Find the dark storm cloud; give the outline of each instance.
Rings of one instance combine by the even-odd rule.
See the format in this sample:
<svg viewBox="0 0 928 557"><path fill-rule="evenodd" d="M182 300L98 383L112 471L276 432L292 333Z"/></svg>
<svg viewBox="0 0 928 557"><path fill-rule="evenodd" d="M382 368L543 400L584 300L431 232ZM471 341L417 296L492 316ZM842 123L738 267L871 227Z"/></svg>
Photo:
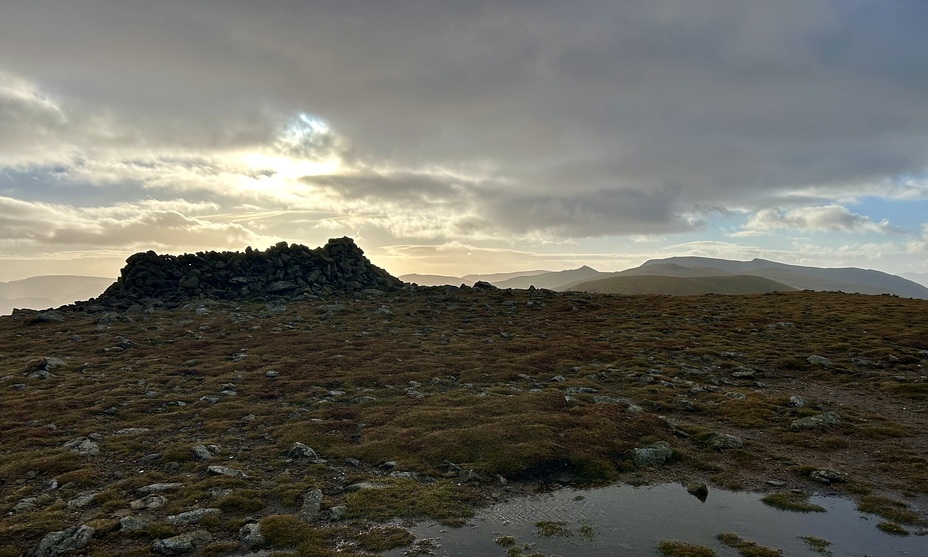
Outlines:
<svg viewBox="0 0 928 557"><path fill-rule="evenodd" d="M387 2L317 1L112 2L31 0L7 8L0 22L0 69L39 84L47 91L110 111L147 143L203 148L274 143L278 131L299 112L316 116L350 144L356 175L317 182L345 198L402 202L427 209L437 198L462 205L466 226L583 236L677 231L700 225L699 206L756 210L762 207L831 202L835 195L881 195L885 182L899 176L923 176L928 169L928 4L919 0L869 1L786 0L774 2L715 0L564 2ZM52 106L21 99L0 106L0 119L18 123L2 143L30 133L22 114L51 128L63 126ZM476 168L471 180L450 179L441 169L460 175Z"/></svg>

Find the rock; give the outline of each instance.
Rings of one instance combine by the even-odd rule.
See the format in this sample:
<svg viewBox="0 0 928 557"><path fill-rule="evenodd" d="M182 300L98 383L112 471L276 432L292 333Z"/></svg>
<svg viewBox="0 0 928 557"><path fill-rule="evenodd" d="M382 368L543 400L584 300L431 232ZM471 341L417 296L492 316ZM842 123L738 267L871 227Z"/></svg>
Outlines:
<svg viewBox="0 0 928 557"><path fill-rule="evenodd" d="M287 455L291 458L298 458L317 459L319 458L316 452L311 448L304 444L299 442L295 442Z"/></svg>
<svg viewBox="0 0 928 557"><path fill-rule="evenodd" d="M35 509L38 502L38 497L29 497L27 498L23 498L19 500L14 505L12 509L13 513L17 514L30 511Z"/></svg>
<svg viewBox="0 0 928 557"><path fill-rule="evenodd" d="M803 397L799 396L791 396L788 401L788 406L795 408L801 408L806 406L807 402Z"/></svg>
<svg viewBox="0 0 928 557"><path fill-rule="evenodd" d="M824 367L828 367L831 365L831 361L824 357L817 355L811 355L807 358L807 362L812 365L818 365Z"/></svg>
<svg viewBox="0 0 928 557"><path fill-rule="evenodd" d="M337 521L342 520L347 513L348 509L347 506L342 505L339 505L331 507L330 512L331 518L333 521Z"/></svg>
<svg viewBox="0 0 928 557"><path fill-rule="evenodd" d="M208 532L204 530L198 530L156 541L152 546L152 550L156 553L160 553L166 555L180 555L191 551L196 548L206 544L212 541L212 535Z"/></svg>
<svg viewBox="0 0 928 557"><path fill-rule="evenodd" d="M97 443L86 437L79 437L66 442L63 446L72 452L81 455L94 456L99 455L100 451L99 445Z"/></svg>
<svg viewBox="0 0 928 557"><path fill-rule="evenodd" d="M174 490L182 487L183 483L155 483L137 489L136 491L143 494L148 493L157 493Z"/></svg>
<svg viewBox="0 0 928 557"><path fill-rule="evenodd" d="M210 474L228 476L228 477L239 478L245 479L249 477L243 471L223 466L209 466L207 470Z"/></svg>
<svg viewBox="0 0 928 557"><path fill-rule="evenodd" d="M38 544L28 553L29 557L51 557L71 553L82 549L86 547L95 533L94 529L86 525L82 525L78 527L73 527L60 531L53 532L46 534Z"/></svg>
<svg viewBox="0 0 928 557"><path fill-rule="evenodd" d="M280 376L279 372L275 370L269 370L265 372L266 377L271 378L275 378Z"/></svg>
<svg viewBox="0 0 928 557"><path fill-rule="evenodd" d="M835 483L845 483L847 480L847 474L831 469L818 469L811 472L809 478L820 483L827 485Z"/></svg>
<svg viewBox="0 0 928 557"><path fill-rule="evenodd" d="M68 501L67 506L70 508L83 508L89 505L93 500L97 493L87 493L89 494L84 494L77 497Z"/></svg>
<svg viewBox="0 0 928 557"><path fill-rule="evenodd" d="M160 495L149 495L147 496L130 502L130 508L134 510L152 510L164 507L167 503L168 499Z"/></svg>
<svg viewBox="0 0 928 557"><path fill-rule="evenodd" d="M208 450L206 446L201 444L193 447L193 452L197 459L202 460L208 460L212 458L213 454Z"/></svg>
<svg viewBox="0 0 928 557"><path fill-rule="evenodd" d="M708 488L706 484L701 482L690 482L686 484L687 492L696 497L701 501L704 502L707 500L708 492Z"/></svg>
<svg viewBox="0 0 928 557"><path fill-rule="evenodd" d="M241 544L248 549L257 549L262 547L266 544L266 540L261 531L260 524L258 523L250 523L243 526L238 533Z"/></svg>
<svg viewBox="0 0 928 557"><path fill-rule="evenodd" d="M243 252L204 252L176 256L155 254L154 250L129 256L116 282L92 302L77 302L77 306L87 305L125 310L131 307L140 309L190 307L191 300L213 299L222 300L274 297L297 297L309 292L318 295L396 291L405 285L384 270L372 264L351 238L330 239L322 248L311 249L303 245L280 243L261 252L248 248ZM101 320L97 327L109 327L110 321ZM273 308L286 307L274 301Z"/></svg>
<svg viewBox="0 0 928 557"><path fill-rule="evenodd" d="M323 495L320 489L314 489L303 495L303 504L301 509L297 516L307 522L311 522L316 521L319 517Z"/></svg>
<svg viewBox="0 0 928 557"><path fill-rule="evenodd" d="M363 481L349 485L345 488L345 492L348 493L364 490L379 489L386 489L390 486L384 483L369 481Z"/></svg>
<svg viewBox="0 0 928 557"><path fill-rule="evenodd" d="M708 442L708 446L717 450L734 449L738 449L743 447L743 441L736 436L728 434L715 433L710 438Z"/></svg>
<svg viewBox="0 0 928 557"><path fill-rule="evenodd" d="M825 426L833 426L840 425L842 421L839 415L835 412L827 412L803 418L792 421L790 428L792 431L796 431L812 429L816 429Z"/></svg>
<svg viewBox="0 0 928 557"><path fill-rule="evenodd" d="M166 518L168 522L175 525L182 525L196 523L200 522L204 518L208 516L213 516L221 514L221 510L217 508L203 508L184 512L176 515L171 515Z"/></svg>
<svg viewBox="0 0 928 557"><path fill-rule="evenodd" d="M672 457L673 453L671 446L665 441L658 441L646 447L633 449L633 460L636 466L643 467L663 465Z"/></svg>
<svg viewBox="0 0 928 557"><path fill-rule="evenodd" d="M135 532L142 531L148 528L150 524L148 521L132 516L127 516L120 519L120 529L129 532Z"/></svg>
<svg viewBox="0 0 928 557"><path fill-rule="evenodd" d="M499 288L492 284L488 282L484 281L478 281L471 287L475 289L491 291L494 290L499 290Z"/></svg>

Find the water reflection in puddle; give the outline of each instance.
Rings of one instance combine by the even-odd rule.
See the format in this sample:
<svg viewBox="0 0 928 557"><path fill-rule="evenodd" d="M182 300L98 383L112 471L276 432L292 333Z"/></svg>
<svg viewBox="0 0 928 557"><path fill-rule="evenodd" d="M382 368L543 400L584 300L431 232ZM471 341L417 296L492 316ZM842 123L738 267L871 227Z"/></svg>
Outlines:
<svg viewBox="0 0 928 557"><path fill-rule="evenodd" d="M506 555L506 550L492 541L499 536L513 536L519 544L531 543L534 551L566 557L608 556L623 557L654 557L659 540L672 539L708 546L716 550L720 557L736 556L738 552L722 545L714 536L723 532L734 532L746 539L768 547L780 549L787 556L819 556L799 536L813 536L833 542L829 549L834 557L855 557L928 556L928 537L915 535L902 537L885 534L875 527L881 518L856 511L853 501L831 497L812 497L810 501L825 508L826 513L801 513L781 511L764 505L758 493L711 490L706 501L702 502L676 483L641 487L618 485L588 490L563 489L551 493L515 499L483 510L464 528L450 528L435 524L420 524L409 529L419 538L435 538L440 547L432 551L438 556L459 557ZM573 534L567 537L538 537L536 524L540 521L564 521ZM593 529L592 537L583 535L580 528L585 525ZM386 555L401 556L402 549Z"/></svg>

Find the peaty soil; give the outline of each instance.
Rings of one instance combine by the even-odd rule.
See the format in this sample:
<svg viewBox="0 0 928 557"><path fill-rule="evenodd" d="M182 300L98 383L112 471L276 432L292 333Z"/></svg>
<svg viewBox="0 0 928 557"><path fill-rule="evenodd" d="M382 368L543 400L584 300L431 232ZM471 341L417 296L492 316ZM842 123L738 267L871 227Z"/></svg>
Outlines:
<svg viewBox="0 0 928 557"><path fill-rule="evenodd" d="M241 528L258 523L268 534L263 544L301 554L367 554L410 541L398 531L381 529L375 524L397 518L432 518L459 525L476 505L564 483L687 481L734 489L835 492L888 508L892 519L918 527L923 523L928 476L928 301L838 293L799 292L733 296L618 296L542 291L409 287L399 292L255 302L196 301L174 310L96 313L66 307L56 312L19 312L0 320L0 555L20 555L50 532L86 524L95 529L86 551L95 555L148 555L161 539L198 530L209 534L193 553L224 556L248 549ZM147 485L174 484L155 508L140 508ZM647 463L635 455L659 440L671 445L671 456ZM175 518L180 512L216 508L189 523Z"/></svg>

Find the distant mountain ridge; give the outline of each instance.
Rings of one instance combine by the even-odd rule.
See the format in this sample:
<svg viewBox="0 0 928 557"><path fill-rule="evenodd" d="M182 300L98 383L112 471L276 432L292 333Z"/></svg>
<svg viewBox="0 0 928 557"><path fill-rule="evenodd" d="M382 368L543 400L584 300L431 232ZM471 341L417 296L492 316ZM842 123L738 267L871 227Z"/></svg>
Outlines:
<svg viewBox="0 0 928 557"><path fill-rule="evenodd" d="M72 303L79 300L84 300L98 296L114 282L115 278L67 275L43 275L7 282L0 282L0 315L10 314L14 308L31 309L46 309Z"/></svg>
<svg viewBox="0 0 928 557"><path fill-rule="evenodd" d="M434 275L403 275L400 279L424 285L471 285L477 280L484 280L498 287L523 289L531 286L561 291L568 290L587 290L593 292L632 293L729 293L798 290L835 291L866 294L888 294L913 298L928 299L928 287L912 280L880 271L856 268L824 268L786 264L757 258L750 261L739 261L704 257L681 256L649 260L637 267L615 272L601 272L586 266L575 269L555 272L531 271L493 275L468 275L464 277L450 277ZM664 277L652 279L650 291L647 280L616 280L601 284L596 281L613 279L617 277ZM686 279L705 279L713 276L713 280L681 280Z"/></svg>

